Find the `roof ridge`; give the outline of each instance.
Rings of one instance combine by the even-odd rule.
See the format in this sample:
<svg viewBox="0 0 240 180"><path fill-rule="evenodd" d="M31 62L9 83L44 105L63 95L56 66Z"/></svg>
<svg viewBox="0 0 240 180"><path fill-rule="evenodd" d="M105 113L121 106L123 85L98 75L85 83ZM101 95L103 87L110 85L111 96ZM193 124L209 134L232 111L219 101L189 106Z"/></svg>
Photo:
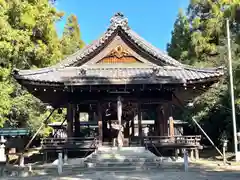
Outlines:
<svg viewBox="0 0 240 180"><path fill-rule="evenodd" d="M220 72L224 70L224 67L223 66L208 68L199 68L192 66L188 65L184 65L184 67L183 68L187 70L193 70L199 72L207 72L207 73L219 71Z"/></svg>
<svg viewBox="0 0 240 180"><path fill-rule="evenodd" d="M161 50L150 43L137 33L134 30L130 29L126 31L125 31L130 38L139 46L146 50L149 53L153 55L153 56L158 58L162 60L166 63L170 65L179 66L183 66L183 64L178 61L167 54L165 53ZM142 41L141 42L141 43L138 42Z"/></svg>
<svg viewBox="0 0 240 180"><path fill-rule="evenodd" d="M24 70L14 69L13 72L15 75L33 75L45 73L51 72L57 69L53 68L54 67L47 67L45 68L36 69L32 69Z"/></svg>

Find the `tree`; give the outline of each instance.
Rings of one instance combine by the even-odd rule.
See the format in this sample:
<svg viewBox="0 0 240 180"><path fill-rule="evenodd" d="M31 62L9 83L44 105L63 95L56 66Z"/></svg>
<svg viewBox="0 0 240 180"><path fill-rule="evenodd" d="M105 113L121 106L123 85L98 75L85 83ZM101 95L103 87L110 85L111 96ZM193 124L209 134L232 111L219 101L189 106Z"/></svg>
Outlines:
<svg viewBox="0 0 240 180"><path fill-rule="evenodd" d="M61 18L62 14L56 11L56 10L48 0L10 0L12 1L4 0L0 0L0 86L1 90L0 97L0 126L23 127L30 127L33 131L38 127L33 125L34 120L41 119L48 113L45 106L19 86L12 78L10 72L11 74L13 68L27 69L41 67L45 67L55 63L62 59L61 46L55 27L55 23Z"/></svg>
<svg viewBox="0 0 240 180"><path fill-rule="evenodd" d="M83 41L81 39L80 29L77 18L75 15L70 15L67 20L67 22L65 26L61 43L62 45L62 52L64 55L68 55L72 54L83 47L84 45Z"/></svg>
<svg viewBox="0 0 240 180"><path fill-rule="evenodd" d="M229 1L227 0L192 0L189 5L187 12L183 17L177 19L175 24L179 25L174 27L173 34L171 43L168 46L168 53L174 55L173 47L184 47L182 48L176 48L177 56L181 61L191 65L202 67L209 66L218 66L223 65L227 66L227 43L225 22L226 18L230 18L230 25L232 44L232 49L234 73L235 93L236 97L239 97L240 93L239 71L240 63L240 45L239 41L240 29L239 30L240 24L236 19L236 15L235 11L240 5L240 0ZM225 77L220 82L216 84L208 90L202 89L196 89L203 94L194 100L194 108L189 109L185 108L185 112L183 114L183 119L192 122L191 118L193 117L198 120L207 132L213 139L218 144L222 134L227 135L230 140L232 137L232 128L231 113L230 96L228 88L228 73L226 72ZM183 32L189 28L190 30L188 36L183 38ZM187 60L182 60L182 54L187 54L184 52L188 52ZM237 120L239 120L240 109L237 105ZM240 100L236 99L236 105ZM240 122L238 122L238 126L240 127ZM185 23L177 23L180 21Z"/></svg>
<svg viewBox="0 0 240 180"><path fill-rule="evenodd" d="M184 14L182 10L180 10L178 15L177 19L174 24L174 29L172 32L172 36L171 41L172 42L167 44L167 51L170 56L174 58L179 60L180 62L188 64L191 64L188 59L189 55L190 44L189 43L191 39L190 34L190 27L189 22L187 18Z"/></svg>

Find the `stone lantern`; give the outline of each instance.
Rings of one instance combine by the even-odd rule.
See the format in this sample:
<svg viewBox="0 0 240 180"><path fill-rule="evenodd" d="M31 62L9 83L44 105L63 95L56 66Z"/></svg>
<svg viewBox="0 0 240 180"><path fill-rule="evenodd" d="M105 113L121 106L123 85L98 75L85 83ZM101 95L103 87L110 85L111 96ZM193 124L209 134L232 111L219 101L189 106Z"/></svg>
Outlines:
<svg viewBox="0 0 240 180"><path fill-rule="evenodd" d="M226 148L227 148L227 146L228 140L224 140L222 141L223 143L223 147Z"/></svg>
<svg viewBox="0 0 240 180"><path fill-rule="evenodd" d="M239 144L240 142L240 132L237 132L237 138Z"/></svg>
<svg viewBox="0 0 240 180"><path fill-rule="evenodd" d="M237 133L236 137L237 135L238 147L238 151L240 151L240 132L237 132Z"/></svg>
<svg viewBox="0 0 240 180"><path fill-rule="evenodd" d="M224 139L222 140L223 150L223 161L224 165L225 165L227 161L226 158L226 153L228 140Z"/></svg>
<svg viewBox="0 0 240 180"><path fill-rule="evenodd" d="M5 164L6 162L5 146L6 141L3 136L1 136L0 143L0 164Z"/></svg>

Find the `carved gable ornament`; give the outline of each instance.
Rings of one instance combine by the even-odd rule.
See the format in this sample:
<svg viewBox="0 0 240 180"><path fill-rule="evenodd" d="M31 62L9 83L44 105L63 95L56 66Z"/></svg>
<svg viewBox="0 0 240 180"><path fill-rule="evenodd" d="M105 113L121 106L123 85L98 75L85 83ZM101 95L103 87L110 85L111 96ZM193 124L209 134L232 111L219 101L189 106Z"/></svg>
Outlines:
<svg viewBox="0 0 240 180"><path fill-rule="evenodd" d="M125 49L120 45L116 47L109 53L108 57L109 56L113 56L119 58L121 58L125 56L129 56L131 54L126 50L128 49Z"/></svg>
<svg viewBox="0 0 240 180"><path fill-rule="evenodd" d="M133 56L131 54L127 49L120 45L117 46L113 49L112 49L108 55L99 61L97 62L100 63L106 63L110 64L121 63L138 63L136 62L140 63L140 61Z"/></svg>

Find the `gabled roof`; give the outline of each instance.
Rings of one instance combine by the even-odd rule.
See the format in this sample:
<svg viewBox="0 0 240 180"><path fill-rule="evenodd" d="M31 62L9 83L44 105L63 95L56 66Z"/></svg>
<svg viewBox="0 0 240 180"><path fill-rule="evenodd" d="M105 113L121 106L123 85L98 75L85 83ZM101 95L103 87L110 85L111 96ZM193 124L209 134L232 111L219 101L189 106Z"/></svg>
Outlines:
<svg viewBox="0 0 240 180"><path fill-rule="evenodd" d="M111 25L103 35L99 39L68 57L56 65L51 67L35 70L14 70L14 77L18 80L25 80L29 82L40 83L56 84L86 85L111 84L124 84L128 83L137 84L154 84L177 83L194 83L199 82L214 81L223 75L223 69L219 68L205 69L194 68L180 63L149 43L141 37L129 27L127 18L124 17L121 13L117 13L111 20ZM131 64L97 64L95 60L101 60L95 57L107 50L109 45L117 38L115 37L121 37L121 43L125 43L132 49L136 59L142 58L143 63Z"/></svg>
<svg viewBox="0 0 240 180"><path fill-rule="evenodd" d="M128 23L128 19L124 17L122 13L117 13L111 18L110 23L111 23L109 27L105 33L97 40L93 42L89 45L78 51L72 55L67 57L67 58L55 66L58 67L67 67L74 66L82 61L85 62L84 60L88 60L88 58L93 56L96 52L98 52L117 34L122 34L119 36L124 36L134 45L142 51L156 59L156 62L159 61L159 63L163 63L164 65L181 66L181 63L169 56L168 55L152 45L140 36L129 27Z"/></svg>

